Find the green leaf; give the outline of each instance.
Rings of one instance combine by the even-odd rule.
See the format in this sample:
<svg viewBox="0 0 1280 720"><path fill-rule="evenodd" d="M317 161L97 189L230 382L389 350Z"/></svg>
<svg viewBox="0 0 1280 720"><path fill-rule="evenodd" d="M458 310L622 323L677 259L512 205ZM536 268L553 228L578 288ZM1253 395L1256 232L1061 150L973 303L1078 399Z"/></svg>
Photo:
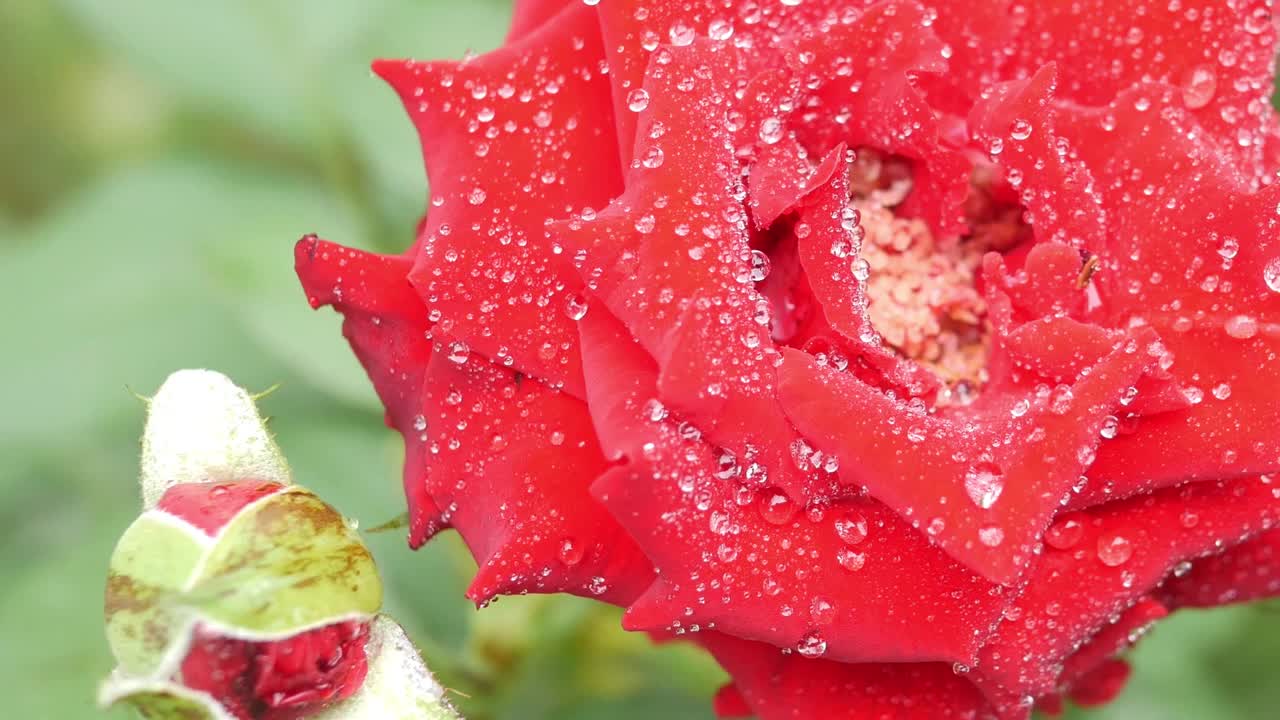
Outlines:
<svg viewBox="0 0 1280 720"><path fill-rule="evenodd" d="M146 720L235 720L222 707L207 694L193 691L175 683L159 680L142 680L128 679L107 681L100 694L100 703L105 707L120 705L130 705Z"/></svg>

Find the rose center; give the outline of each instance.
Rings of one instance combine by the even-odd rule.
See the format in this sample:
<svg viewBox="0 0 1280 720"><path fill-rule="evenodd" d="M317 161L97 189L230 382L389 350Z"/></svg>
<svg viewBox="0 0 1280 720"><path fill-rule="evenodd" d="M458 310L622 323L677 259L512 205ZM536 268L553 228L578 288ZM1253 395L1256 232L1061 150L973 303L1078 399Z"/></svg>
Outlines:
<svg viewBox="0 0 1280 720"><path fill-rule="evenodd" d="M975 284L984 253L992 250L1003 251L1025 240L1029 230L1021 220L1021 208L1010 200L996 197L991 176L982 170L976 171L966 209L971 231L963 237L939 237L923 220L897 216L894 209L906 199L912 187L910 163L865 149L860 150L850 172L851 206L859 211L864 235L857 273L867 284L868 313L873 327L896 352L927 367L945 382L955 401L965 403L987 380L988 331L985 299Z"/></svg>

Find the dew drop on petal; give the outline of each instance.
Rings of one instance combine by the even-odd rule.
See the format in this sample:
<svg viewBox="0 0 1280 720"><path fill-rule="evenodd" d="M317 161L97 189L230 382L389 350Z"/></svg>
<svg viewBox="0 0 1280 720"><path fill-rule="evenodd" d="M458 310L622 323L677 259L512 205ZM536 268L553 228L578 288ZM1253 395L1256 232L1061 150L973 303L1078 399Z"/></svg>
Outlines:
<svg viewBox="0 0 1280 720"><path fill-rule="evenodd" d="M759 138L761 142L767 145L771 145L775 144L781 140L784 134L784 130L782 121L775 117L769 117L764 120L761 125L759 131Z"/></svg>
<svg viewBox="0 0 1280 720"><path fill-rule="evenodd" d="M804 635L797 645L797 652L804 657L809 658L817 658L822 656L827 651L827 643L821 634L816 630L812 630Z"/></svg>
<svg viewBox="0 0 1280 720"><path fill-rule="evenodd" d="M1268 288L1273 292L1280 293L1280 257L1276 257L1269 261L1264 268L1263 273L1263 278Z"/></svg>
<svg viewBox="0 0 1280 720"><path fill-rule="evenodd" d="M1057 521L1051 525L1045 533L1044 540L1049 546L1059 550L1067 550L1078 544L1084 536L1084 526L1078 521L1071 518L1065 518Z"/></svg>
<svg viewBox="0 0 1280 720"><path fill-rule="evenodd" d="M1208 65L1197 65L1186 73L1181 84L1181 92L1184 105L1189 109L1198 109L1208 105L1215 95L1217 87L1217 76L1213 67Z"/></svg>
<svg viewBox="0 0 1280 720"><path fill-rule="evenodd" d="M836 558L839 565L846 570L853 572L860 570L865 565L866 559L865 554L857 552L848 548L843 548L837 551Z"/></svg>
<svg viewBox="0 0 1280 720"><path fill-rule="evenodd" d="M450 344L447 358L452 362L460 365L466 363L469 357L470 350L466 344L460 341L456 341Z"/></svg>
<svg viewBox="0 0 1280 720"><path fill-rule="evenodd" d="M987 547L997 547L1003 543L1004 539L1004 532L999 526L989 525L979 529L978 533L980 542Z"/></svg>
<svg viewBox="0 0 1280 720"><path fill-rule="evenodd" d="M650 97L647 91L642 88L638 88L630 92L627 99L629 109L634 112L640 112L646 109L649 103Z"/></svg>
<svg viewBox="0 0 1280 720"><path fill-rule="evenodd" d="M868 537L868 523L866 517L861 512L853 511L835 519L834 527L837 535L846 545L855 546L863 542Z"/></svg>
<svg viewBox="0 0 1280 720"><path fill-rule="evenodd" d="M558 549L558 556L560 560L564 565L572 567L580 563L584 556L584 550L582 546L571 538L564 538L561 542Z"/></svg>
<svg viewBox="0 0 1280 720"><path fill-rule="evenodd" d="M1224 324L1224 329L1229 336L1238 339L1248 339L1254 337L1258 331L1258 322L1250 316L1246 315L1236 315L1227 319Z"/></svg>
<svg viewBox="0 0 1280 720"><path fill-rule="evenodd" d="M1108 531L1100 536L1097 543L1097 552L1099 560L1104 564L1110 567L1117 567L1127 562L1133 554L1133 547L1131 541L1121 535Z"/></svg>
<svg viewBox="0 0 1280 720"><path fill-rule="evenodd" d="M783 525L789 522L797 512L798 508L783 491L776 488L769 488L760 494L759 509L762 517L772 525Z"/></svg>
<svg viewBox="0 0 1280 720"><path fill-rule="evenodd" d="M588 304L586 298L577 293L572 293L567 296L565 300L565 314L571 319L576 321L582 319L587 314L588 308Z"/></svg>
<svg viewBox="0 0 1280 720"><path fill-rule="evenodd" d="M810 617L815 625L828 625L835 619L836 611L835 606L828 600L821 596L815 596L812 600L810 606Z"/></svg>
<svg viewBox="0 0 1280 720"><path fill-rule="evenodd" d="M966 493L972 502L981 509L988 509L992 507L1002 494L1004 486L1004 477L1002 469L993 463L987 462L981 462L971 467L966 473L964 483Z"/></svg>

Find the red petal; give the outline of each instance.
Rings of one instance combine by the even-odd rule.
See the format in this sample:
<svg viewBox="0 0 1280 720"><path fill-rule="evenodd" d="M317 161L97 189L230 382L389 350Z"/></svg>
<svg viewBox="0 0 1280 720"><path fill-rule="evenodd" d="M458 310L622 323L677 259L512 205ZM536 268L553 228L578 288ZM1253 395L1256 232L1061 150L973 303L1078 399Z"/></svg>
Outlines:
<svg viewBox="0 0 1280 720"><path fill-rule="evenodd" d="M1003 407L945 418L923 414L844 374L822 368L808 355L788 350L779 373L781 401L795 425L822 450L839 458L842 482L867 487L870 493L926 531L952 556L994 581L1012 585L1019 579L1038 545L1038 540L1058 504L1091 461L1105 417L1153 359L1141 350L1153 339L1148 331L1120 344L1069 389L1062 385L1051 397L1028 398L1029 406L1019 418Z"/></svg>
<svg viewBox="0 0 1280 720"><path fill-rule="evenodd" d="M1046 534L1046 545L1023 593L1005 613L1006 619L984 648L974 677L985 687L996 686L992 695L1038 695L1054 689L1065 659L1083 642L1108 624L1109 618L1125 611L1158 584L1179 563L1213 552L1222 542L1232 542L1267 528L1280 514L1280 503L1273 494L1273 484L1254 478L1221 483L1194 483L1060 517Z"/></svg>
<svg viewBox="0 0 1280 720"><path fill-rule="evenodd" d="M409 508L411 546L417 548L444 526L440 511L426 491L420 411L424 372L432 351L427 335L430 327L426 311L407 279L413 262L407 257L374 254L347 248L309 236L302 238L295 247L295 269L313 308L330 304L344 316L343 332L370 378L386 410L387 423L403 435L405 446L403 484Z"/></svg>
<svg viewBox="0 0 1280 720"><path fill-rule="evenodd" d="M777 648L709 632L699 640L730 674L743 698L761 720L790 720L814 718L837 720L974 720L989 715L986 703L971 683L954 673L951 666L937 663L915 664L850 664L783 654ZM1006 720L1014 720L1019 716L1009 715Z"/></svg>
<svg viewBox="0 0 1280 720"><path fill-rule="evenodd" d="M1195 407L1142 419L1133 432L1103 446L1090 476L1099 481L1090 485L1118 497L1185 480L1274 471L1280 464L1280 386L1272 381L1280 340L1280 294L1268 285L1280 286L1280 230L1277 226L1280 185L1249 194L1247 181L1179 108L1173 90L1149 85L1124 94L1112 107L1093 111L1059 112L1057 127L1096 177L1108 219L1108 240L1095 281L1100 297L1093 320L1114 328L1146 323L1158 330L1173 362L1168 368Z"/></svg>
<svg viewBox="0 0 1280 720"><path fill-rule="evenodd" d="M793 648L815 632L826 641L826 656L847 660L927 660L970 661L1007 600L999 588L962 568L878 502L863 499L801 509L775 488L756 489L742 484L752 471L723 464L717 452L672 420L642 415L644 399L653 397L655 375L636 347L627 358L625 330L602 314L588 325L589 312L582 325L592 413L600 426L614 426L615 448L632 462L608 471L592 488L660 570L659 579L629 609L625 623L632 629L716 628L744 637ZM628 376L628 380L596 385L596 370Z"/></svg>
<svg viewBox="0 0 1280 720"><path fill-rule="evenodd" d="M509 44L518 42L526 36L534 32L577 0L515 0L512 9L512 17L506 41Z"/></svg>
<svg viewBox="0 0 1280 720"><path fill-rule="evenodd" d="M568 259L557 251L545 232L547 221L586 207L601 205L621 189L618 167L601 148L615 145L609 86L602 66L603 54L592 8L576 4L516 43L469 61L455 62L380 61L373 67L399 92L421 136L433 197L421 250L410 278L430 312L440 317L432 331L437 338L462 341L475 350L582 397L584 393L575 328L565 309L582 285Z"/></svg>
<svg viewBox="0 0 1280 720"><path fill-rule="evenodd" d="M1274 121L1269 101L1273 86L1275 34L1268 0L1227 3L1220 0L1192 0L1148 5L1100 0L1074 0L1037 3L1021 12L1019 20L1026 22L1015 43L999 47L1013 54L1004 73L1006 77L1027 76L1048 62L1056 62L1060 70L1059 97L1090 105L1105 105L1131 86L1148 81L1165 82L1178 88L1177 105L1188 108L1212 136L1217 149L1246 161L1249 173L1261 171L1260 155L1266 131Z"/></svg>
<svg viewBox="0 0 1280 720"><path fill-rule="evenodd" d="M867 314L865 283L854 274L851 262L859 256L861 243L852 226L856 215L848 208L849 186L843 147L839 146L824 159L821 168L837 162L837 168L828 174L820 169L805 187L821 183L804 198L791 231L796 240L797 254L809 288L819 304L828 328L844 340L844 346L883 377L890 385L902 389L912 396L931 396L938 388L937 377L917 364L903 359L880 342Z"/></svg>
<svg viewBox="0 0 1280 720"><path fill-rule="evenodd" d="M660 365L659 400L697 425L711 440L734 451L744 464L756 461L767 470L770 480L798 498L809 496L813 479L789 463L790 445L797 437L776 403L773 378L777 354L768 333L768 305L752 285L752 260L738 174L725 119L733 98L729 90L738 67L739 53L729 45L702 42L664 50L646 84L650 99L643 118L635 155L639 158L663 157L660 162L634 163L625 193L598 216L558 226L564 243L587 254L582 271L593 292Z"/></svg>
<svg viewBox="0 0 1280 720"><path fill-rule="evenodd" d="M945 72L942 44L929 28L925 10L913 2L886 2L876 5L854 20L815 27L788 56L803 86L813 89L792 119L802 144L821 155L841 143L853 148L868 146L912 159L914 188L901 209L904 213L922 216L940 233L957 233L965 228L958 209L968 190L970 163L958 150L943 145L939 121L923 96L909 81L911 72Z"/></svg>
<svg viewBox="0 0 1280 720"><path fill-rule="evenodd" d="M1216 555L1196 561L1184 574L1168 579L1160 594L1172 607L1208 607L1280 596L1280 530L1271 530Z"/></svg>
<svg viewBox="0 0 1280 720"><path fill-rule="evenodd" d="M428 367L423 411L429 440L428 473L430 493L468 544L480 567L467 596L481 603L499 594L567 592L617 603L629 602L652 580L652 571L638 549L587 491L590 485L608 466L597 445L585 403L476 356L460 362L437 353Z"/></svg>
<svg viewBox="0 0 1280 720"><path fill-rule="evenodd" d="M246 506L258 500L283 490L284 486L275 482L246 479L241 481L222 483L184 483L168 488L157 504L157 509L182 519L212 538Z"/></svg>
<svg viewBox="0 0 1280 720"><path fill-rule="evenodd" d="M1092 187L1092 178L1081 162L1064 159L1059 153L1055 109L1050 103L1056 83L1056 67L1047 64L1028 80L1005 83L986 90L986 97L977 103L969 117L969 124L976 143L990 154L992 161L1004 169L1008 182L1017 188L1038 242L1052 240L1080 249L1101 248L1103 241L1103 219L1099 200Z"/></svg>
<svg viewBox="0 0 1280 720"><path fill-rule="evenodd" d="M743 49L744 76L749 78L766 69L783 69L782 53L791 38L833 11L825 2L809 2L788 4L727 3L723 0L648 0L640 7L628 2L602 2L598 7L602 34L607 48L624 163L634 158L631 141L636 138L637 114L629 110L635 91L644 87L651 58L659 47L688 44L700 35L730 42ZM745 120L757 128L761 118L744 116Z"/></svg>
<svg viewBox="0 0 1280 720"><path fill-rule="evenodd" d="M1078 705L1084 707L1093 707L1109 703L1121 692L1130 674L1130 666L1124 660L1112 659L1101 664L1077 681L1070 690L1070 697Z"/></svg>

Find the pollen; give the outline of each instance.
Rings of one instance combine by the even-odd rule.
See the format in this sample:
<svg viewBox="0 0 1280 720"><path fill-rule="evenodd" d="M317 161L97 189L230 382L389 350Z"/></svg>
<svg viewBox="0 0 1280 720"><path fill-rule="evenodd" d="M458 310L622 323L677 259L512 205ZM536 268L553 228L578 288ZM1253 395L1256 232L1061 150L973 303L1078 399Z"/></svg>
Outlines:
<svg viewBox="0 0 1280 720"><path fill-rule="evenodd" d="M988 179L975 174L966 211L971 231L963 236L938 237L923 220L896 215L894 209L910 191L909 173L896 158L875 157L855 164L851 170L851 206L859 211L864 234L860 257L866 263L868 311L872 325L889 347L933 371L949 388L955 401L966 402L987 382L988 332L986 300L975 285L984 253L1008 249L1024 238L1026 229L1020 219L1021 213L991 198Z"/></svg>

